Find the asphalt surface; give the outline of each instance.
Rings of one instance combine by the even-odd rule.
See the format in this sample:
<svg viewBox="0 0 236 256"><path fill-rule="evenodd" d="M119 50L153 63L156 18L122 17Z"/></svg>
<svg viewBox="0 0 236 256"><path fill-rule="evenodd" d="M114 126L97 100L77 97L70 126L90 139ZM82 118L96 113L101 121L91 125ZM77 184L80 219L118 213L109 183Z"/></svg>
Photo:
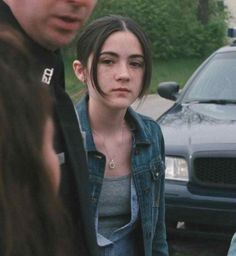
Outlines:
<svg viewBox="0 0 236 256"><path fill-rule="evenodd" d="M135 110L140 113L151 117L154 119L156 119L169 108L173 105L174 102L160 97L158 94L152 94L145 96L145 98L140 101L141 100L137 100L132 106L134 109Z"/></svg>

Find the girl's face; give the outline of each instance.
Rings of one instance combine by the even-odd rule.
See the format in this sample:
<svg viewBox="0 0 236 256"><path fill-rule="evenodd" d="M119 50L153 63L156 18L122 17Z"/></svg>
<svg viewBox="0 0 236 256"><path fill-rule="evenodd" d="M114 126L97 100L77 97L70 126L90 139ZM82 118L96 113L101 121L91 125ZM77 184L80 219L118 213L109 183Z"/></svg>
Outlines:
<svg viewBox="0 0 236 256"><path fill-rule="evenodd" d="M92 85L90 78L89 70L91 69L91 64L93 55L89 56L88 67L79 74L86 76L80 79L81 76L77 75L80 80L86 80L89 95L91 100L101 104L104 104L111 108L122 109L126 108L132 104L138 97L143 85L143 80L145 69L144 57L141 45L136 36L132 33L128 31L118 31L120 32L115 32L108 37L102 46L97 68L97 76L99 85L101 89L105 94L105 97L100 95ZM76 72L76 66L74 62L74 68Z"/></svg>
<svg viewBox="0 0 236 256"><path fill-rule="evenodd" d="M50 172L49 175L50 179L51 178L53 186L56 192L57 191L58 191L60 180L60 173L59 160L57 155L55 151L53 146L54 130L53 122L52 122L51 118L48 118L48 121L47 119L44 132L43 143L43 155L46 167Z"/></svg>

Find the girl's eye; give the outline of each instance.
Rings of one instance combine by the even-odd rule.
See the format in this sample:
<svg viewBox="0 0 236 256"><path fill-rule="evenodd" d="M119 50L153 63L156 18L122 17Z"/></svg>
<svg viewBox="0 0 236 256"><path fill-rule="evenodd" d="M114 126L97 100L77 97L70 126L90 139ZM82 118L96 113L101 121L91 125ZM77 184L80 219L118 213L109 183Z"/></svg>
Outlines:
<svg viewBox="0 0 236 256"><path fill-rule="evenodd" d="M101 59L98 61L102 64L110 65L114 63L114 60L110 59Z"/></svg>
<svg viewBox="0 0 236 256"><path fill-rule="evenodd" d="M130 64L132 67L138 68L142 68L144 66L144 62L142 61L131 61Z"/></svg>

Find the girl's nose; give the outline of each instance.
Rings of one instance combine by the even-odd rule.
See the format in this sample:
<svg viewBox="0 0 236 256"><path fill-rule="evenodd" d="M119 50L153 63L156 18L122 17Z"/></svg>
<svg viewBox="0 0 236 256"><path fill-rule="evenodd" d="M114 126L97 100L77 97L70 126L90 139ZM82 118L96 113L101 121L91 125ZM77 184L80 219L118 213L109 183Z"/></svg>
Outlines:
<svg viewBox="0 0 236 256"><path fill-rule="evenodd" d="M115 76L116 80L128 81L130 80L130 76L129 71L127 64L120 64L119 67L117 67L116 75Z"/></svg>

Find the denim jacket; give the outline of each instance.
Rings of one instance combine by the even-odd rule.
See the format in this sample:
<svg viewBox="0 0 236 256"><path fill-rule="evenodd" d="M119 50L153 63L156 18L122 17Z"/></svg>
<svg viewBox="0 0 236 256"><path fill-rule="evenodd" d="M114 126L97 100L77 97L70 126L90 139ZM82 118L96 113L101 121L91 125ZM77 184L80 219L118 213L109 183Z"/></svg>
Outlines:
<svg viewBox="0 0 236 256"><path fill-rule="evenodd" d="M144 255L147 256L168 256L168 248L166 239L165 216L164 187L164 172L165 168L164 159L164 143L162 133L159 126L155 121L148 117L143 116L137 113L130 107L127 111L125 118L131 127L133 135L131 161L131 171L138 198L140 215ZM105 156L96 150L89 121L87 103L88 98L84 97L76 107L80 122L81 128L85 141L85 147L88 159L90 189L90 199L92 206L94 220L96 214L97 206L104 176L105 162Z"/></svg>

